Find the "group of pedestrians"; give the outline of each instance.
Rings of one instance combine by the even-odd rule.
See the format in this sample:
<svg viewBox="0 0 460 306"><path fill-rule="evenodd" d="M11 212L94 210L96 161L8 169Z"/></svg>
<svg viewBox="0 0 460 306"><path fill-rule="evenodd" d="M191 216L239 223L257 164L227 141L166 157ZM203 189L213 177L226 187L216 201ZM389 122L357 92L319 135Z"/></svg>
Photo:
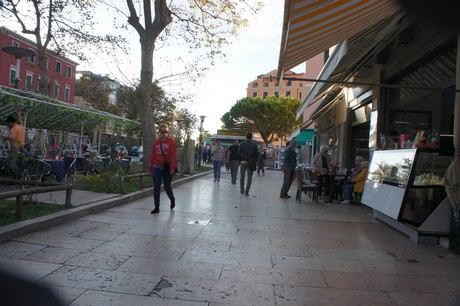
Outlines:
<svg viewBox="0 0 460 306"><path fill-rule="evenodd" d="M239 144L236 138L231 145L226 149L221 145L221 141L217 140L211 151L214 174L214 182L220 182L221 174L221 168L225 163L229 166L232 184L236 184L238 173L238 169L240 169L240 193L249 196L249 192L252 184L252 178L255 170L259 176L261 171L264 176L264 162L266 158L266 152L258 152L257 143L252 139L254 135L250 132L246 132L246 140ZM161 181L163 180L165 191L170 200L170 210L174 209L175 205L175 198L171 186L172 178L176 164L176 145L173 139L168 135L168 126L163 123L160 127L160 136L153 144L149 168L153 178L154 188L154 210L150 211L153 215L159 213ZM360 155L356 159L356 167L352 169L350 173L343 182L340 193L343 194L343 204L349 203L351 196L351 192L362 192L369 165ZM291 197L288 193L292 184L297 165L296 140L290 140L284 152L282 170L284 172L283 183L280 192L280 198L287 199ZM320 174L326 174L330 163L330 159L327 146L322 146L319 153L314 157L313 161L314 171Z"/></svg>

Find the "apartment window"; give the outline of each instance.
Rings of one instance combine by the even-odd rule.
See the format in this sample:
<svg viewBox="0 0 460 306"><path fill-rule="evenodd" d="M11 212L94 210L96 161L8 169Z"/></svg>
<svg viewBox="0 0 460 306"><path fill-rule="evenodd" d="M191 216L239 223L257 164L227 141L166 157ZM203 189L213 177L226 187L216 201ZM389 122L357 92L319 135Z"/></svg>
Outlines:
<svg viewBox="0 0 460 306"><path fill-rule="evenodd" d="M291 86L292 85L292 81L290 80L287 81L287 86Z"/></svg>
<svg viewBox="0 0 460 306"><path fill-rule="evenodd" d="M279 98L279 92L277 91L275 92L274 93L275 97Z"/></svg>
<svg viewBox="0 0 460 306"><path fill-rule="evenodd" d="M278 87L279 86L279 82L278 80L275 84L275 87Z"/></svg>
<svg viewBox="0 0 460 306"><path fill-rule="evenodd" d="M61 74L62 69L62 65L61 62L57 61L55 63L55 71L56 73Z"/></svg>
<svg viewBox="0 0 460 306"><path fill-rule="evenodd" d="M252 86L254 88L258 88L258 83L253 83Z"/></svg>
<svg viewBox="0 0 460 306"><path fill-rule="evenodd" d="M27 58L27 62L34 64L35 64L35 54L31 56L28 56ZM33 51L32 48L31 50Z"/></svg>
<svg viewBox="0 0 460 306"><path fill-rule="evenodd" d="M56 99L59 95L59 82L56 82L54 84L53 95Z"/></svg>
<svg viewBox="0 0 460 306"><path fill-rule="evenodd" d="M264 83L264 87L269 87L269 83Z"/></svg>
<svg viewBox="0 0 460 306"><path fill-rule="evenodd" d="M268 94L268 92L263 92L263 97L264 99L267 98Z"/></svg>
<svg viewBox="0 0 460 306"><path fill-rule="evenodd" d="M291 95L291 91L286 91L286 97L292 96Z"/></svg>
<svg viewBox="0 0 460 306"><path fill-rule="evenodd" d="M15 84L16 74L16 67L14 66L10 66L10 72L9 83L10 85L14 85Z"/></svg>
<svg viewBox="0 0 460 306"><path fill-rule="evenodd" d="M299 92L298 95L298 99L301 100L302 100L302 92Z"/></svg>
<svg viewBox="0 0 460 306"><path fill-rule="evenodd" d="M26 89L30 89L32 88L33 78L33 73L31 72L27 72L26 77L26 84L25 82Z"/></svg>
<svg viewBox="0 0 460 306"><path fill-rule="evenodd" d="M70 99L70 86L68 85L66 85L65 88L64 100L67 101Z"/></svg>
<svg viewBox="0 0 460 306"><path fill-rule="evenodd" d="M14 41L12 43L13 48L14 47L19 47L20 46L18 42Z"/></svg>
<svg viewBox="0 0 460 306"><path fill-rule="evenodd" d="M253 92L252 95L252 97L257 97L257 92Z"/></svg>
<svg viewBox="0 0 460 306"><path fill-rule="evenodd" d="M70 66L66 66L66 77L71 78L72 76L72 67Z"/></svg>

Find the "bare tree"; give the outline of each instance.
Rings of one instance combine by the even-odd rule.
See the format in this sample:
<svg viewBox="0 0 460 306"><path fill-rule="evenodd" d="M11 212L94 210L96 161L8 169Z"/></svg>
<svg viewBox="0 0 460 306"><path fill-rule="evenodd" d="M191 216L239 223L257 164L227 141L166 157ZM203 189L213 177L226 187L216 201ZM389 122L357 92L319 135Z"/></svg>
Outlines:
<svg viewBox="0 0 460 306"><path fill-rule="evenodd" d="M152 117L153 112L150 101L152 95L153 67L153 56L155 49L155 43L159 41L163 43L171 36L176 37L175 41L195 50L207 50L197 60L194 65L188 66L185 70L190 80L201 76L203 72L198 64L206 58L209 63L213 64L216 57L222 55L220 48L224 45L230 43L229 38L237 33L238 29L244 26L249 22L244 18L244 12L248 9L255 11L261 6L261 2L254 0L186 0L177 2L162 0L142 0L138 2L131 0L126 0L128 12L123 12L119 5L113 5L107 0L107 4L125 14L129 24L135 29L139 36L141 52L141 66L140 81L138 89L140 105L142 109L141 116L142 132L145 151L150 152L155 135L155 122ZM146 153L143 164L144 171L148 171L149 159L150 155Z"/></svg>

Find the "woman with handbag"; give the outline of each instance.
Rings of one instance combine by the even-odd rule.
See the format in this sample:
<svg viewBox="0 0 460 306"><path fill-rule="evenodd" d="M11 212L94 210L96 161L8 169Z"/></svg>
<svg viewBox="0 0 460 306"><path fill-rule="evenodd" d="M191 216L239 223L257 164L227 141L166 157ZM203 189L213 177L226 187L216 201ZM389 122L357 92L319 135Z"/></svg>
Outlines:
<svg viewBox="0 0 460 306"><path fill-rule="evenodd" d="M155 207L151 212L151 214L159 214L160 198L161 182L163 178L164 189L171 202L170 207L171 211L175 206L175 198L171 186L172 177L175 172L176 164L176 142L168 135L168 127L166 124L162 124L159 129L160 131L160 135L153 145L151 155L149 169L153 179L154 190L153 193Z"/></svg>

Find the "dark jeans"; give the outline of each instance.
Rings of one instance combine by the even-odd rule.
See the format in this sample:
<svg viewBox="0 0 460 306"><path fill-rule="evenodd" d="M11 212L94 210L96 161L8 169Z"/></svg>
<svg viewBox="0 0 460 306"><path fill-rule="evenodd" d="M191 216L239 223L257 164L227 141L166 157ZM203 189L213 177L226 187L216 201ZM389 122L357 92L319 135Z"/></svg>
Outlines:
<svg viewBox="0 0 460 306"><path fill-rule="evenodd" d="M229 164L230 168L231 176L232 183L236 183L238 170L239 165L239 161L237 160L233 160L231 161L230 161L226 164Z"/></svg>
<svg viewBox="0 0 460 306"><path fill-rule="evenodd" d="M221 171L222 161L218 160L218 161L216 160L214 161L213 162L214 178L220 178L221 174Z"/></svg>
<svg viewBox="0 0 460 306"><path fill-rule="evenodd" d="M290 188L294 177L295 169L293 168L285 168L284 171L284 175L283 184L280 192L280 196L284 196L288 195L288 192Z"/></svg>
<svg viewBox="0 0 460 306"><path fill-rule="evenodd" d="M240 190L242 194L243 192L248 195L252 182L253 173L254 171L253 170L249 168L249 164L246 162L240 164L240 169L241 173L240 174ZM245 185L245 177L247 171L247 179L246 188Z"/></svg>
<svg viewBox="0 0 460 306"><path fill-rule="evenodd" d="M172 201L175 199L174 196L171 186L172 176L170 173L164 173L163 169L157 168L158 167L153 167L152 175L154 187L153 195L154 199L154 205L159 207L160 203L160 200L161 182L163 178L164 188L164 189L169 199Z"/></svg>
<svg viewBox="0 0 460 306"><path fill-rule="evenodd" d="M264 168L264 161L260 161L259 159L258 163L257 174L260 175L260 171L262 171L263 175L265 173Z"/></svg>

